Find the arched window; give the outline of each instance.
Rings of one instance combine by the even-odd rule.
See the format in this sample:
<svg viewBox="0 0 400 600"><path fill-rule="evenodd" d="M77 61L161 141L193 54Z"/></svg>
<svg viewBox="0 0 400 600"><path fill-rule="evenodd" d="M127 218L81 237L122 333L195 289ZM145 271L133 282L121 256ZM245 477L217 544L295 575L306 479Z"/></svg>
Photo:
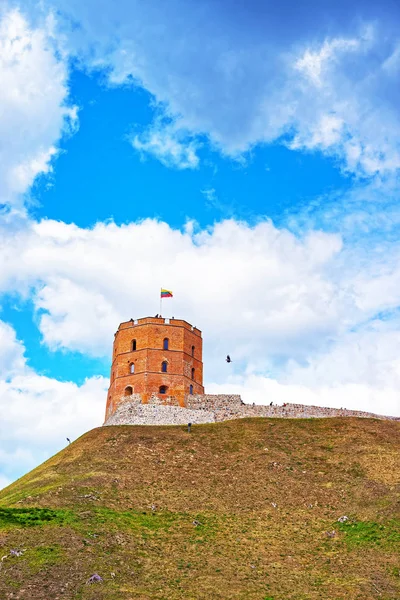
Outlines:
<svg viewBox="0 0 400 600"><path fill-rule="evenodd" d="M194 379L195 375L195 370L193 367L191 370L191 378Z"/></svg>
<svg viewBox="0 0 400 600"><path fill-rule="evenodd" d="M194 356L195 346L192 346L191 349L191 354L193 358Z"/></svg>
<svg viewBox="0 0 400 600"><path fill-rule="evenodd" d="M168 350L169 348L169 340L168 338L164 338L163 343L163 348L164 350Z"/></svg>
<svg viewBox="0 0 400 600"><path fill-rule="evenodd" d="M127 386L125 389L125 391L124 395L127 396L131 396L133 393L133 388L131 386Z"/></svg>
<svg viewBox="0 0 400 600"><path fill-rule="evenodd" d="M133 362L131 363L130 364L130 373L133 374L134 374L135 370L135 366Z"/></svg>
<svg viewBox="0 0 400 600"><path fill-rule="evenodd" d="M189 394L192 395L193 395L193 386L192 384L190 385Z"/></svg>
<svg viewBox="0 0 400 600"><path fill-rule="evenodd" d="M136 339L135 339L133 340L132 341L132 351L136 351L137 343L136 344Z"/></svg>
<svg viewBox="0 0 400 600"><path fill-rule="evenodd" d="M167 386L163 386L165 385L161 386L160 385L159 392L161 394L166 394L167 390Z"/></svg>
<svg viewBox="0 0 400 600"><path fill-rule="evenodd" d="M163 372L167 372L167 362L165 361L163 361L161 365L161 371Z"/></svg>

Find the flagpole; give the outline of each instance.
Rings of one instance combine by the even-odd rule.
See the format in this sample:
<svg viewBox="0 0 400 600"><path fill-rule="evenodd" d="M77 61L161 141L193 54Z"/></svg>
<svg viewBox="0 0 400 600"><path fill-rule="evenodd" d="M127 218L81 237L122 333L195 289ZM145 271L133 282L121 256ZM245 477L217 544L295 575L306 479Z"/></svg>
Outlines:
<svg viewBox="0 0 400 600"><path fill-rule="evenodd" d="M159 315L161 318L162 314L162 295L161 291L162 289L161 287L160 294L160 313Z"/></svg>

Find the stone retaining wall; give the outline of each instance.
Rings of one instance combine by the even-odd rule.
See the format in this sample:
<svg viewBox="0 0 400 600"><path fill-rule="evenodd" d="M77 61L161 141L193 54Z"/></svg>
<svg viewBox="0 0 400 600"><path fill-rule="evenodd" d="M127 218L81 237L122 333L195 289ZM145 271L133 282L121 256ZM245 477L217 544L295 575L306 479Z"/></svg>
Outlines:
<svg viewBox="0 0 400 600"><path fill-rule="evenodd" d="M105 421L105 425L135 424L140 425L173 425L208 423L251 417L288 418L312 418L345 417L373 418L400 421L399 417L391 417L365 412L305 405L290 403L280 406L250 405L244 403L239 395L193 395L186 398L186 408L164 404L157 397L151 398L148 404L142 404L139 394L135 394L122 401L113 415Z"/></svg>
<svg viewBox="0 0 400 600"><path fill-rule="evenodd" d="M344 417L373 418L389 420L396 420L400 421L400 418L385 416L367 412L350 410L343 408L339 409L288 403L284 406L243 405L236 410L229 410L217 408L215 412L216 421L221 421L235 418L258 417L281 418L321 418Z"/></svg>
<svg viewBox="0 0 400 600"><path fill-rule="evenodd" d="M189 422L195 424L208 423L215 422L214 414L210 412L197 410L192 410L176 406L170 406L155 404L139 404L127 401L120 405L116 412L103 424L107 426L113 425L187 425Z"/></svg>
<svg viewBox="0 0 400 600"><path fill-rule="evenodd" d="M377 418L383 419L400 420L400 418L388 417L368 412L348 410L344 408L339 409L288 403L285 405L261 405L245 404L239 395L195 395L187 397L187 407L192 409L214 411L216 421L222 421L232 419L250 417L289 418L311 418L344 417Z"/></svg>

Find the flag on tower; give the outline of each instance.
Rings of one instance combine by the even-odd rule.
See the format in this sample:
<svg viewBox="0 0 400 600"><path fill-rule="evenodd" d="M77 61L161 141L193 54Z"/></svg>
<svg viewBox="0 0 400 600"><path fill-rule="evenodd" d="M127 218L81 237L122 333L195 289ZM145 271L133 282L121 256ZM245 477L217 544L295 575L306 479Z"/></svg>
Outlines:
<svg viewBox="0 0 400 600"><path fill-rule="evenodd" d="M172 291L164 289L161 289L161 298L166 298L173 297L173 295Z"/></svg>

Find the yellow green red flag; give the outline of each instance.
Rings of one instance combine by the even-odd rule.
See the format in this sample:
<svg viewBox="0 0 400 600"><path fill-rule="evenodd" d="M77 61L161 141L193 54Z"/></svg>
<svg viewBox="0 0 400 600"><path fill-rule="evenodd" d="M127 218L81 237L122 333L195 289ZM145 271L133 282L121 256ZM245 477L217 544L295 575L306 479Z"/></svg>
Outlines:
<svg viewBox="0 0 400 600"><path fill-rule="evenodd" d="M161 298L164 298L173 297L173 295L172 291L164 289L161 289Z"/></svg>

